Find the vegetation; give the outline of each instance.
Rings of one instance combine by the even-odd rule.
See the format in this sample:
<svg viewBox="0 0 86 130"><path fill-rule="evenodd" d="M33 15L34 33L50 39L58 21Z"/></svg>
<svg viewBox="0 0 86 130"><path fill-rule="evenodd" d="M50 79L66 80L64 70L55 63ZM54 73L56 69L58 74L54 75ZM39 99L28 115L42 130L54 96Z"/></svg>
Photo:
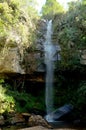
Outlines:
<svg viewBox="0 0 86 130"><path fill-rule="evenodd" d="M44 19L48 19L48 20L53 18L55 14L63 12L63 9L61 5L55 0L46 0L46 2L44 6L42 8L42 16Z"/></svg>
<svg viewBox="0 0 86 130"><path fill-rule="evenodd" d="M52 38L53 36L53 40L57 45L57 43L60 45L61 49L60 56L61 54L61 61L57 61L56 66L57 66L56 70L58 75L57 74L56 79L58 83L59 84L55 86L56 91L55 92L56 96L55 103L56 106L60 106L65 103L69 103L69 102L74 105L75 111L75 118L77 117L83 120L86 120L84 115L86 107L85 99L86 93L85 94L86 88L86 83L85 79L86 73L85 64L81 64L82 55L86 48L86 15L85 17L86 9L85 11L86 6L86 2L85 0L81 0L83 1L71 2L69 3L69 7L68 11L63 14L60 15L58 14L55 15L53 21L53 28L54 32ZM57 102L58 100L58 104ZM82 95L84 96L81 96Z"/></svg>
<svg viewBox="0 0 86 130"><path fill-rule="evenodd" d="M4 113L7 112L5 113L14 112L31 112L29 111L33 112L31 110L32 108L35 112L35 110L43 111L45 110L44 103L45 105L44 100L44 99L39 93L39 96L37 97L34 96L30 93L25 92L25 88L24 91L20 92L19 91L15 89L16 90L13 90L13 86L10 86L10 84L8 84L2 79L0 79L0 113Z"/></svg>
<svg viewBox="0 0 86 130"><path fill-rule="evenodd" d="M8 96L6 93L7 89L6 91L6 88L3 88L4 79L3 81L1 78L0 83L0 113L2 113L6 111L8 111L6 112L12 111L15 106L15 101L12 96Z"/></svg>
<svg viewBox="0 0 86 130"><path fill-rule="evenodd" d="M69 8L67 12L64 12L64 11L60 4L54 0L46 0L46 2L42 9L42 18L47 19L49 20L53 18L53 33L52 40L56 45L58 42L61 47L61 53L60 51L61 59L61 60L56 62L56 73L55 77L58 84L55 84L55 106L56 108L66 103L70 103L73 104L76 110L75 114L76 118L78 113L80 118L85 120L84 113L86 109L86 105L85 101L86 95L86 78L85 80L86 73L86 69L85 65L81 65L81 62L80 62L82 54L85 50L86 53L86 0L85 0L74 2L69 3ZM35 45L34 43L36 39L36 35L40 35L40 33L36 34L36 27L39 17L36 10L34 8L35 4L35 0L28 0L28 4L27 5L27 0L21 1L23 0L1 0L0 3L0 60L3 61L4 57L7 55L10 48L14 48L18 46L19 51L21 56L22 52L24 57L25 55L25 49L30 52L35 50L34 49ZM28 112L32 109L38 109L43 111L45 110L44 95L43 93L36 96L32 95L32 93L27 93L25 89L26 87L24 83L23 86L23 92L18 92L17 83L14 90L12 85L11 87L11 83L7 84L2 78L0 81L0 113L15 111L20 112ZM20 85L22 89L22 87L21 83L18 84ZM32 65L35 61L31 63ZM31 56L32 60L34 59ZM37 36L40 37L42 36Z"/></svg>
<svg viewBox="0 0 86 130"><path fill-rule="evenodd" d="M69 10L64 14L59 16L59 20L58 17L58 15L55 16L53 21L54 21L53 25L56 43L57 41L60 44L62 52L61 50L62 61L61 59L62 64L61 65L65 67L63 68L72 68L70 67L74 68L75 66L75 68L80 66L80 60L82 51L85 49L86 37L86 30L85 32L86 24L86 15L85 17L86 9L85 11L86 6L83 2L83 0L81 4L81 2L73 2L69 3Z"/></svg>
<svg viewBox="0 0 86 130"><path fill-rule="evenodd" d="M32 43L33 45L33 43L35 39L35 28L36 22L38 18L37 12L33 7L32 2L29 0L28 3L28 7L26 1L28 0L26 0L23 2L20 0L13 0L7 1L9 0L2 0L4 1L0 1L0 51L1 49L0 53L1 53L0 59L2 59L2 56L3 58L5 54L7 54L10 48L10 47L14 47L18 46L20 54L21 54L22 50L27 47L29 47ZM1 50L3 49L4 51ZM35 18L35 22L34 20Z"/></svg>
<svg viewBox="0 0 86 130"><path fill-rule="evenodd" d="M58 75L55 76L57 81L57 84L55 86L55 108L59 107L65 104L69 104L69 103L73 105L74 106L74 110L71 117L71 120L73 120L77 118L81 120L86 120L85 112L86 106L84 105L86 105L85 101L86 95L86 81L82 78L82 79L80 78L84 76L82 75L84 74L80 74L76 72L78 71L75 72L67 71L62 72L61 69L59 73L58 71ZM80 77L78 76L82 76Z"/></svg>
<svg viewBox="0 0 86 130"><path fill-rule="evenodd" d="M61 60L56 62L56 69L57 73L55 76L57 82L57 86L55 83L55 104L56 108L61 106L65 104L66 103L70 103L74 105L75 110L74 115L75 113L74 118L78 117L79 118L83 120L85 120L85 116L84 115L86 107L85 99L86 95L86 80L85 82L86 71L85 66L81 64L81 60L82 56L83 53L86 48L86 15L85 17L86 11L86 0L79 1L75 2L70 2L69 4L69 8L67 12L63 12L62 7L61 9L59 5L58 8L57 5L59 3L54 3L57 1L47 0L45 4L42 9L43 17L43 18L48 19L53 19L53 33L52 40L54 44L59 44L61 48L60 54L61 56ZM55 7L57 7L56 8L52 8ZM59 10L60 8L60 12Z"/></svg>

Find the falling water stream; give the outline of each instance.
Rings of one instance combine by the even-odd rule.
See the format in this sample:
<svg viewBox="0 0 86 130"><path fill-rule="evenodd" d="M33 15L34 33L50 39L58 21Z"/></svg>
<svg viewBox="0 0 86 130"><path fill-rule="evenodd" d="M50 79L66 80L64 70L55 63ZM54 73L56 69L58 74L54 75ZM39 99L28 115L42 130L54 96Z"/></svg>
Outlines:
<svg viewBox="0 0 86 130"><path fill-rule="evenodd" d="M47 27L46 40L44 44L45 56L46 71L46 89L45 96L46 108L47 114L51 113L53 110L53 97L54 99L53 92L53 86L54 72L54 64L53 60L54 52L54 46L53 46L51 38L52 34L52 20L50 20L49 22L48 20ZM48 118L50 117L45 116ZM46 119L49 120L51 119Z"/></svg>

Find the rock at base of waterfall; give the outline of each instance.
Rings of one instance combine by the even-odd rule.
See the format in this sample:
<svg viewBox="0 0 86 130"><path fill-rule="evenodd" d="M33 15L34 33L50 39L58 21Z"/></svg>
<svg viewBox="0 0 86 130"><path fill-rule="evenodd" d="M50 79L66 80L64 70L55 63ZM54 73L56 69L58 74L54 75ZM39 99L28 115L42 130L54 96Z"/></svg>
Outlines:
<svg viewBox="0 0 86 130"><path fill-rule="evenodd" d="M46 120L49 122L58 121L60 118L65 116L73 110L73 106L71 104L67 104L57 109L46 116Z"/></svg>
<svg viewBox="0 0 86 130"><path fill-rule="evenodd" d="M36 126L42 126L48 128L53 128L49 125L51 124L48 124L48 123L42 116L38 115L31 115L31 116L28 121L28 125L31 127Z"/></svg>

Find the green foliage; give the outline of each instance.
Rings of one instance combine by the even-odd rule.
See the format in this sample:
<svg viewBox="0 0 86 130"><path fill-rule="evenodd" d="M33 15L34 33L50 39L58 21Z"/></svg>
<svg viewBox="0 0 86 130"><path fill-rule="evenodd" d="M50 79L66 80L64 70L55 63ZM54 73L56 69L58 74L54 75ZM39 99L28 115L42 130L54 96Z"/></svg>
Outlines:
<svg viewBox="0 0 86 130"><path fill-rule="evenodd" d="M56 77L57 81L57 85L55 87L55 104L58 104L56 105L61 106L67 103L69 104L70 102L72 105L75 100L76 96L75 97L78 86L78 81L76 86L76 81L72 78L74 77L67 75L69 76L65 75L67 76L62 75L65 73L61 73L63 74L58 74L57 79Z"/></svg>
<svg viewBox="0 0 86 130"><path fill-rule="evenodd" d="M77 106L80 110L82 106L85 105L86 95L86 82L82 82L80 85L80 86L77 91ZM81 107L80 108L80 106L81 106Z"/></svg>
<svg viewBox="0 0 86 130"><path fill-rule="evenodd" d="M81 1L83 5L86 5L86 0L83 0Z"/></svg>
<svg viewBox="0 0 86 130"><path fill-rule="evenodd" d="M86 82L84 81L82 81L79 86L76 92L75 99L72 103L73 103L76 109L76 113L79 117L80 118L83 120L86 120L85 112L86 108Z"/></svg>
<svg viewBox="0 0 86 130"><path fill-rule="evenodd" d="M20 0L13 0L7 1L9 0L2 0L4 1L0 1L0 50L4 49L3 48L3 47L8 49L6 50L9 51L8 47L9 48L12 47L19 46L20 51L19 49L19 51L21 55L21 50L24 46L24 48L29 47L32 43L33 45L34 40L36 36L35 35L36 23L38 19L38 15L36 10L33 7L34 4L35 6L35 2L34 2L30 0L29 1L25 0L24 1Z"/></svg>
<svg viewBox="0 0 86 130"><path fill-rule="evenodd" d="M84 50L86 47L86 30L85 32L86 28L86 5L85 5L78 1L79 2L73 2L69 3L69 8L68 12L67 12L61 16L60 17L58 21L58 13L55 17L53 21L54 26L53 27L54 32L56 41L57 42L60 44L61 48L61 58L62 56L61 64L64 68L68 68L68 69L72 67L76 68L76 67L80 66L80 50Z"/></svg>
<svg viewBox="0 0 86 130"><path fill-rule="evenodd" d="M33 110L36 109L41 110L45 110L45 108L44 97L40 95L36 97L32 95L29 93L29 94L25 92L19 92L16 90L13 91L12 88L12 86L8 85L10 84L5 83L3 79L0 79L0 113L8 112L6 113L14 111L19 112L29 112L32 108Z"/></svg>
<svg viewBox="0 0 86 130"><path fill-rule="evenodd" d="M7 89L2 86L2 84L0 84L0 113L2 113L6 111L9 112L14 110L15 105L15 101L13 97L6 94L7 90ZM0 80L1 81L2 81L4 80ZM1 83L2 83L3 82L1 82Z"/></svg>
<svg viewBox="0 0 86 130"><path fill-rule="evenodd" d="M46 19L52 19L53 18L55 14L63 12L63 9L61 5L55 0L46 0L46 3L45 4L42 8L42 17Z"/></svg>
<svg viewBox="0 0 86 130"><path fill-rule="evenodd" d="M84 81L80 79L79 80L79 76L76 72L76 77L74 72L76 71L73 72L72 74L70 71L68 71L63 73L61 72L58 74L56 80L57 78L57 85L55 87L55 106L56 108L62 106L62 105L71 103L74 107L73 116L72 114L73 118L77 119L75 118L80 118L82 120L86 120L86 116L83 114L85 114L86 106L86 81Z"/></svg>
<svg viewBox="0 0 86 130"><path fill-rule="evenodd" d="M30 94L29 94L25 92L20 93L17 91L10 91L8 92L11 97L12 95L15 100L15 110L19 112L29 112L29 110L33 109L44 110L44 101L41 97L39 100L39 97L35 97Z"/></svg>

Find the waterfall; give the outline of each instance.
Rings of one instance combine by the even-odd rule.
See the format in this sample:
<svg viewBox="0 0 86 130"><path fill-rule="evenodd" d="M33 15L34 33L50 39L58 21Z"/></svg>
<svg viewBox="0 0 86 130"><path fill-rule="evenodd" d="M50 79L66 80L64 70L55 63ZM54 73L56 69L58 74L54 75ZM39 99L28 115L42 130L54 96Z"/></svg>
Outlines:
<svg viewBox="0 0 86 130"><path fill-rule="evenodd" d="M46 83L45 98L46 108L47 114L51 113L53 110L53 97L54 99L53 92L53 86L54 72L54 64L53 57L55 52L54 51L55 48L54 47L52 43L51 37L52 35L52 20L50 20L49 22L48 20L47 27L46 40L44 44L45 58L46 72ZM49 120L48 118L47 120Z"/></svg>

